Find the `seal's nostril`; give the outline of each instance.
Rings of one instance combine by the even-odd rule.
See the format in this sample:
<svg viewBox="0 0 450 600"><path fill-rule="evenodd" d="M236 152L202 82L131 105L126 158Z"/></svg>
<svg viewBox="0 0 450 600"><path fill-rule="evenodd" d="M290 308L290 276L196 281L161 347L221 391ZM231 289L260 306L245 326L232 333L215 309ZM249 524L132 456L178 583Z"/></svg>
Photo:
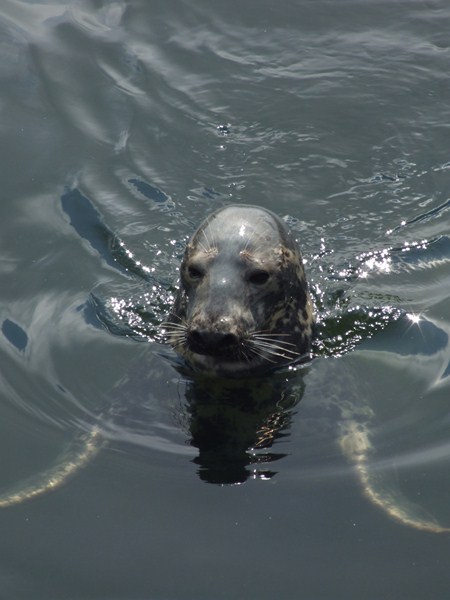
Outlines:
<svg viewBox="0 0 450 600"><path fill-rule="evenodd" d="M217 340L217 345L222 348L229 348L236 347L238 344L238 340L237 336L231 333L226 333L228 334L220 334L219 338Z"/></svg>

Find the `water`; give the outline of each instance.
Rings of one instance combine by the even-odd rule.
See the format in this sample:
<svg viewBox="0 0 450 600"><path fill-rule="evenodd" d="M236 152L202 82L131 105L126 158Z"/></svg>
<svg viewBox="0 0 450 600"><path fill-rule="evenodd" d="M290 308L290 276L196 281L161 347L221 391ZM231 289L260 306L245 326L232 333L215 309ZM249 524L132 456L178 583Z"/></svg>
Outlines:
<svg viewBox="0 0 450 600"><path fill-rule="evenodd" d="M340 449L339 438L350 419L368 419L371 447L366 456L374 486L422 519L428 514L450 528L448 413L450 355L449 126L449 9L445 2L264 2L116 1L44 2L3 0L0 12L2 116L0 231L2 298L0 306L1 400L1 497L34 486L64 451L75 457L95 430L102 437L84 466L56 490L0 509L0 571L2 595L9 598L137 599L144 598L383 598L440 599L448 594L448 534L428 533L400 523L364 494L357 470ZM245 421L243 407L230 408L228 415L242 425L239 470L224 473L241 485L211 484L221 452L207 453L208 406L196 401L198 394L159 342L158 328L173 299L183 244L206 213L232 202L260 204L289 220L301 244L321 324L313 362L291 375L291 395L275 410L262 402ZM250 461L241 444L259 445Z"/></svg>

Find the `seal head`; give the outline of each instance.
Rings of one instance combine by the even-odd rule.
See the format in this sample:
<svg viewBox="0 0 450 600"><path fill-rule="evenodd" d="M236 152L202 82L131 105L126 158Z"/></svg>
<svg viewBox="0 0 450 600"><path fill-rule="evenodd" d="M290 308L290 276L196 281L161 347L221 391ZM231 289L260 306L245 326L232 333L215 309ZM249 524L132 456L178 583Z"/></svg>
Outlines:
<svg viewBox="0 0 450 600"><path fill-rule="evenodd" d="M239 376L262 371L276 365L293 361L308 352L312 336L313 320L312 308L300 252L296 243L283 221L270 211L256 206L232 205L218 211L206 218L187 245L180 269L180 287L171 316L165 326L169 342L192 368L218 375Z"/></svg>

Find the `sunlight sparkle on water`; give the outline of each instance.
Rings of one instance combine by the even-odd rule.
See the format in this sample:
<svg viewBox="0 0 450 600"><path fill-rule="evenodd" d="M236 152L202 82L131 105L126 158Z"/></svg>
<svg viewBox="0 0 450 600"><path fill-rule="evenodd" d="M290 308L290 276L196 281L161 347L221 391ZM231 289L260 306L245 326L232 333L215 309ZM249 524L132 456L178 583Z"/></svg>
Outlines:
<svg viewBox="0 0 450 600"><path fill-rule="evenodd" d="M418 323L422 320L421 319L420 315L411 313L409 313L408 312L407 317L413 324L420 324Z"/></svg>
<svg viewBox="0 0 450 600"><path fill-rule="evenodd" d="M130 251L122 240L121 241L120 239L119 244L125 254L129 260L133 262L135 266L141 269L145 272L149 273L154 271L156 269L152 268L152 269L147 266L140 261L136 260L134 256L134 253ZM158 251L157 255L160 253Z"/></svg>
<svg viewBox="0 0 450 600"><path fill-rule="evenodd" d="M370 271L377 271L383 273L390 273L391 269L391 264L390 249L385 249L381 251L374 253L368 253L361 257L365 259L364 262L364 268L360 270L359 276L362 278L367 278Z"/></svg>

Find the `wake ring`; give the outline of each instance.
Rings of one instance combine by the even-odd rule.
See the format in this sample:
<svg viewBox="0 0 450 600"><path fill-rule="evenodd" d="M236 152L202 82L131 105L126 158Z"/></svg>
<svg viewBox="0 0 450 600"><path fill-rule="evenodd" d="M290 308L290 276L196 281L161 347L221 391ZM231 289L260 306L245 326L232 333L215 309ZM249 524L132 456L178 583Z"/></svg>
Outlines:
<svg viewBox="0 0 450 600"><path fill-rule="evenodd" d="M0 508L6 508L35 498L61 486L72 476L91 461L105 443L105 441L101 433L100 428L95 427L88 432L76 438L65 452L58 457L52 466L36 475L26 479L17 485L17 490L13 489L0 494Z"/></svg>
<svg viewBox="0 0 450 600"><path fill-rule="evenodd" d="M404 525L420 530L435 533L450 533L450 528L442 525L419 506L408 500L399 492L387 489L377 474L376 470L371 469L369 465L369 455L372 449L368 428L365 424L350 421L341 433L339 444L344 455L353 464L365 495L372 503L398 522Z"/></svg>

